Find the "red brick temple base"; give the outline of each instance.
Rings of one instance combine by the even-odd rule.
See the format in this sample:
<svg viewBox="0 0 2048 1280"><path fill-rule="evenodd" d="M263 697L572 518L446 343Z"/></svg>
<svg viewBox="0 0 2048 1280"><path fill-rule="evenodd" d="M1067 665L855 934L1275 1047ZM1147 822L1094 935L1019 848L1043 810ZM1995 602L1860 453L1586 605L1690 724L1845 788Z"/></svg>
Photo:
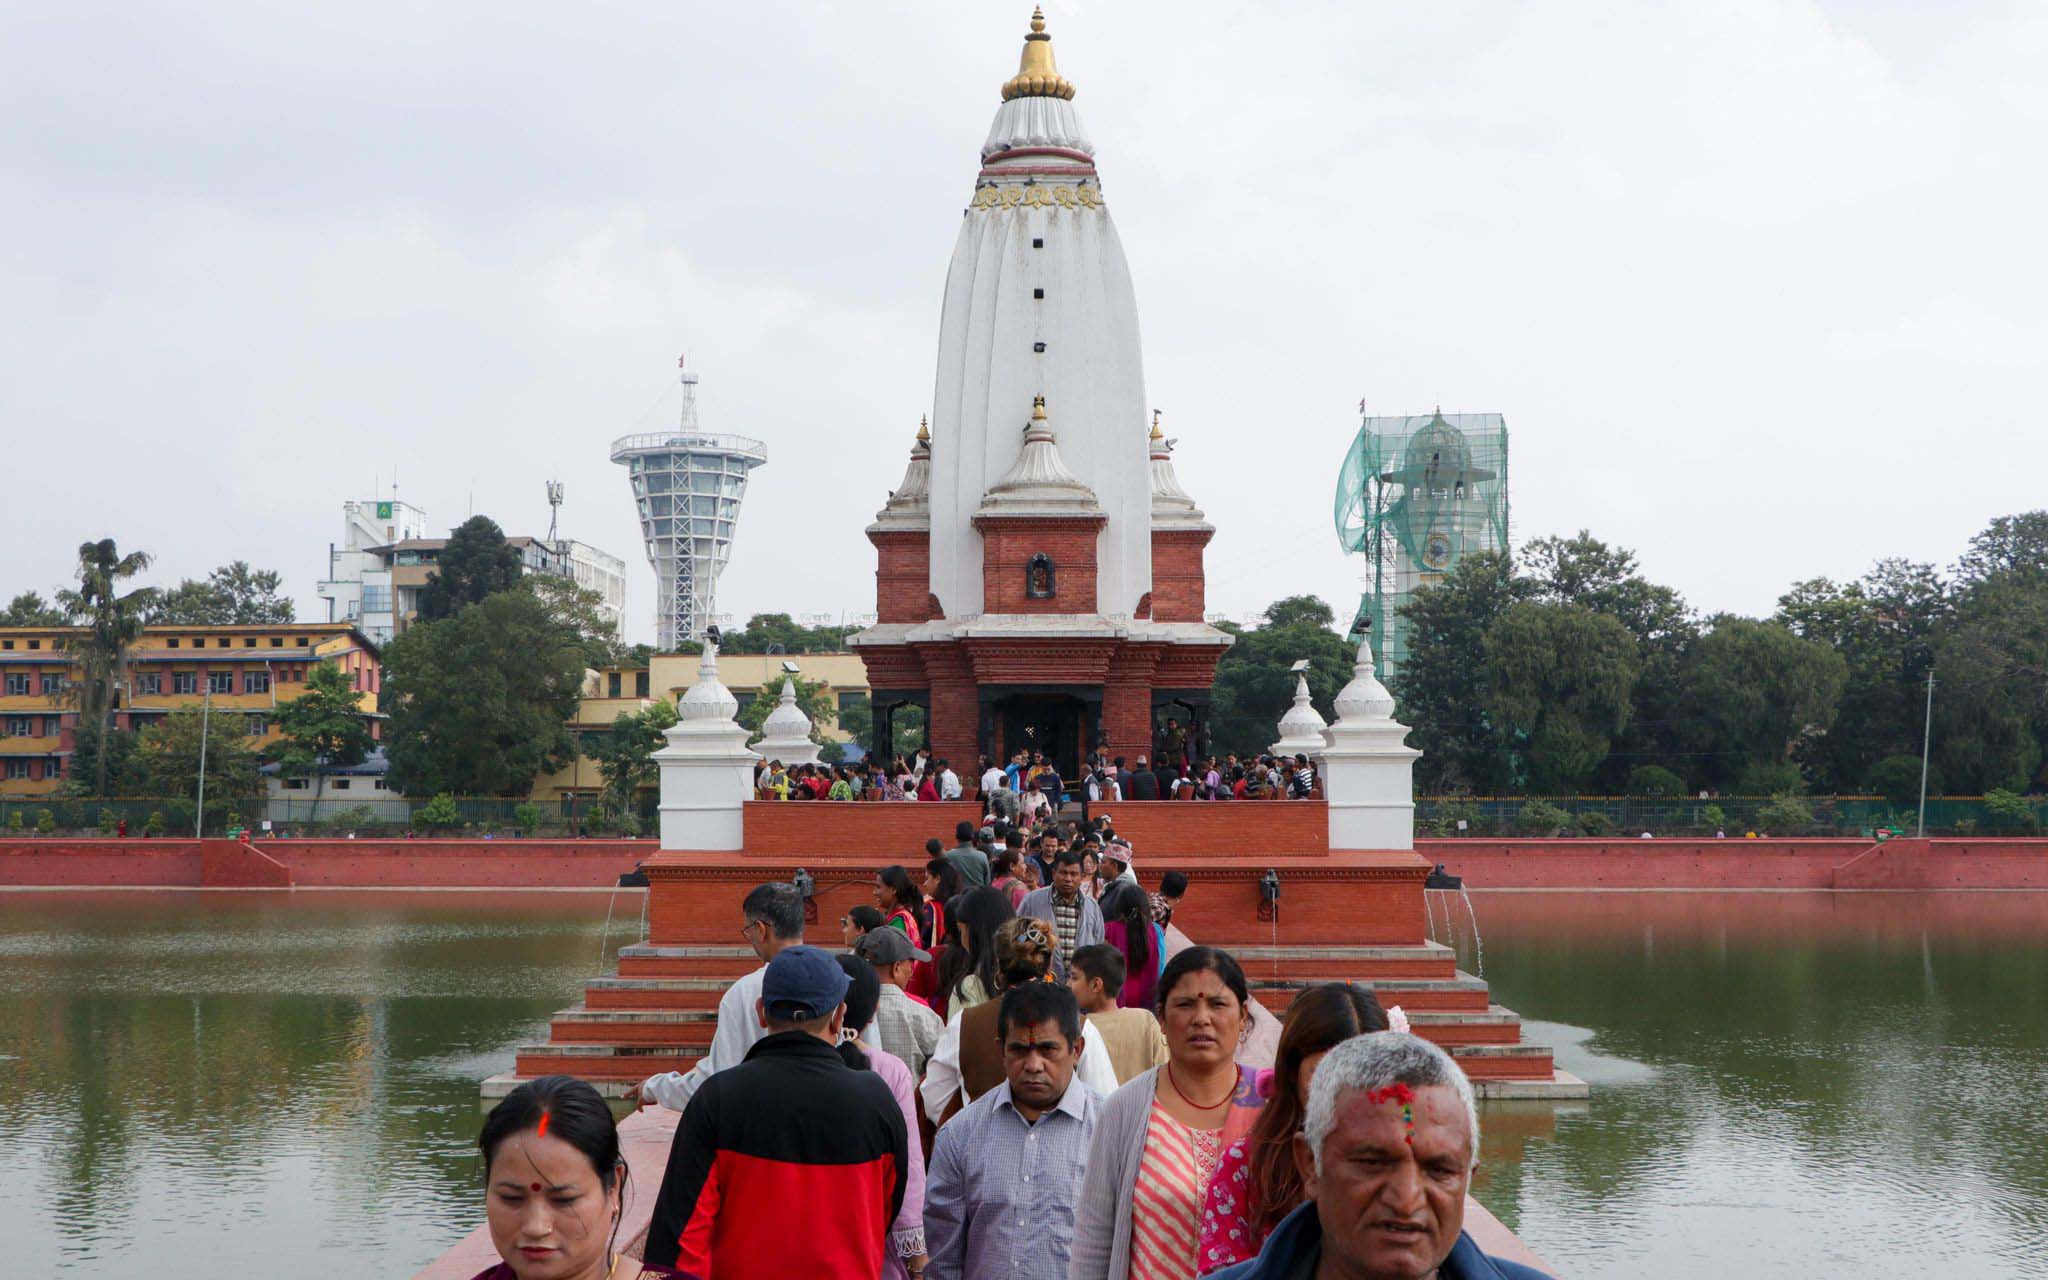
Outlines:
<svg viewBox="0 0 2048 1280"><path fill-rule="evenodd" d="M1330 850L1322 801L1242 804L1131 803L1103 806L1134 845L1142 883L1152 889L1166 870L1183 870L1191 883L1173 921L1193 941L1230 950L1244 967L1256 1000L1279 1017L1298 991L1320 982L1347 981L1370 987L1384 1006L1402 1006L1417 1033L1447 1048L1487 1096L1585 1097L1585 1085L1555 1070L1549 1047L1523 1042L1519 1015L1490 1001L1486 982L1457 969L1453 950L1428 938L1424 886L1429 866L1413 852ZM867 805L747 803L744 850L736 852L662 851L645 864L650 882L648 941L621 948L617 975L589 981L582 1003L554 1014L548 1042L519 1049L514 1073L486 1082L486 1096L502 1094L520 1079L560 1072L584 1077L614 1097L656 1072L689 1069L710 1045L721 992L759 963L740 939L738 903L754 885L807 872L816 886L806 911L813 942L837 950L839 917L855 905L871 904L874 873L889 862L921 862L924 837L949 835L955 821L980 815L974 804ZM1260 884L1269 869L1278 877L1279 901L1269 904Z"/></svg>

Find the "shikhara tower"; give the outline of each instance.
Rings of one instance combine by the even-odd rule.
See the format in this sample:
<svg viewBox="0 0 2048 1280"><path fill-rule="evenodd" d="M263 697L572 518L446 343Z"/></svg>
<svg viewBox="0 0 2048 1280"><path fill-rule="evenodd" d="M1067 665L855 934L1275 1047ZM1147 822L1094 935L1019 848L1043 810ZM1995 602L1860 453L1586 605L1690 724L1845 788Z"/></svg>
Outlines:
<svg viewBox="0 0 2048 1280"><path fill-rule="evenodd" d="M1151 754L1156 730L1171 716L1188 726L1205 720L1214 667L1231 638L1204 624L1203 549L1214 531L1174 477L1169 447L1147 415L1134 287L1073 99L1077 87L1058 73L1042 13L1034 13L1017 75L1006 81L948 271L929 434L921 428L903 483L867 530L879 554L877 625L854 638L874 687L878 739L902 704L925 706L932 749L957 761L1029 746L1044 750L1066 774L1099 742L1118 755Z"/></svg>

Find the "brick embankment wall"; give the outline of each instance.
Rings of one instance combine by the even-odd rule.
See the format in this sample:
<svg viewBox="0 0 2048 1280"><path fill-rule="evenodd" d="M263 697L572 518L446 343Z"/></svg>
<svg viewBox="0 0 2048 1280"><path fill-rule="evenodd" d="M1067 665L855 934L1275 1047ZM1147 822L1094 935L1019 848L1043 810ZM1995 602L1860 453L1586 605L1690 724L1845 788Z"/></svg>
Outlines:
<svg viewBox="0 0 2048 1280"><path fill-rule="evenodd" d="M34 839L0 843L0 885L20 887L204 887L227 888L337 887L600 888L616 884L618 876L657 852L654 840L257 840L247 847L223 840L128 839Z"/></svg>
<svg viewBox="0 0 2048 1280"><path fill-rule="evenodd" d="M1636 839L1592 840L1546 839L1514 840L1471 839L1417 840L1416 853L1465 880L1468 888L1721 889L2048 889L2048 841L2023 839L1894 840L1880 845L1866 839Z"/></svg>

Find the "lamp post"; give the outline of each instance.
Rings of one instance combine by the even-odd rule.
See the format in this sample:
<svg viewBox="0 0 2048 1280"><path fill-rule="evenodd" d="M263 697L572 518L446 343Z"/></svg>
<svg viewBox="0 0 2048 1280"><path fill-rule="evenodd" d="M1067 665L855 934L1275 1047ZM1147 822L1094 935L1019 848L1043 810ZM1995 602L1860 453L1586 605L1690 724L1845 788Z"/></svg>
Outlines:
<svg viewBox="0 0 2048 1280"><path fill-rule="evenodd" d="M1931 743L1931 712L1935 681L1931 667L1927 677L1926 706L1923 734L1923 755L1919 797L1917 828L1916 838L1925 839L1925 807Z"/></svg>
<svg viewBox="0 0 2048 1280"><path fill-rule="evenodd" d="M195 839L202 839L203 825L206 759L210 719L211 683L210 682L203 697L202 712L202 737L199 758L197 802L195 821Z"/></svg>

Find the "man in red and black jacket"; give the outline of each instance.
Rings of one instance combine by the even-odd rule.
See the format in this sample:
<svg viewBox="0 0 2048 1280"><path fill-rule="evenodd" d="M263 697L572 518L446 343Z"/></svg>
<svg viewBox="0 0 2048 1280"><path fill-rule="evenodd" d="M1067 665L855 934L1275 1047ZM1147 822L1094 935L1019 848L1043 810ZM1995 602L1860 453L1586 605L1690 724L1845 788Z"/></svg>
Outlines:
<svg viewBox="0 0 2048 1280"><path fill-rule="evenodd" d="M742 1064L713 1076L699 1088L682 1115L648 1233L644 1261L673 1268L693 1280L726 1280L742 1276L880 1277L891 1224L900 1210L908 1169L908 1138L901 1109L881 1076L849 1067L837 1050L849 978L834 958L822 949L800 945L783 948L767 965L757 1012L770 1034L752 1046Z"/></svg>

